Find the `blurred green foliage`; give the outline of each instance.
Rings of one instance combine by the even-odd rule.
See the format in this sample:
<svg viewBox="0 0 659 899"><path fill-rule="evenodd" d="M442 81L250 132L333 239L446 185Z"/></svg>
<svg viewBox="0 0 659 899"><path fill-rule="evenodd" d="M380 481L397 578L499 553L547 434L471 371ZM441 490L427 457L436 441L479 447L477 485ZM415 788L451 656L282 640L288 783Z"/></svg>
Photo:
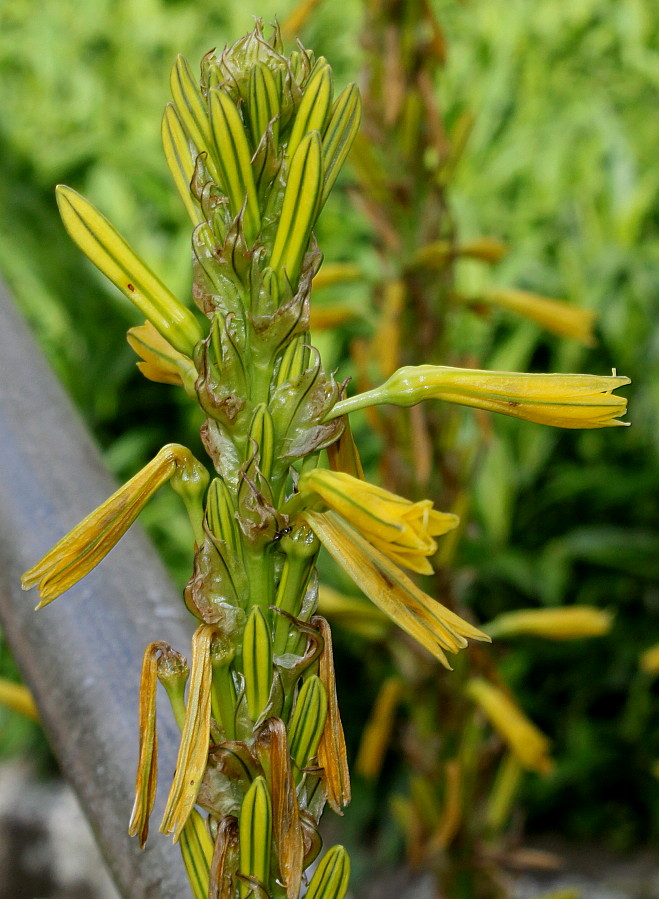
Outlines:
<svg viewBox="0 0 659 899"><path fill-rule="evenodd" d="M658 686L637 671L638 654L659 637L659 546L657 445L659 406L659 336L656 295L659 267L656 100L659 83L659 15L644 0L515 0L509 2L443 0L436 5L448 39L449 59L438 86L449 130L473 116L473 127L452 187L453 206L462 238L491 233L508 241L510 252L493 273L477 263L461 263L458 285L468 292L490 283L511 284L599 310L599 344L590 351L505 317L461 319L453 338L489 368L605 372L613 365L630 378L630 429L574 434L507 420L495 421L475 489L473 517L459 560L471 578L474 610L483 621L510 607L583 602L617 610L612 635L587 644L549 645L529 638L510 647L504 673L537 722L553 738L558 765L553 778L529 782L526 809L536 827L560 825L565 834L603 837L621 847L659 832L659 789L649 770L659 754ZM168 99L168 71L178 51L193 63L212 46L232 40L252 24L241 3L172 0L44 0L37 8L28 0L4 0L0 9L0 268L49 358L106 451L107 462L118 477L128 477L166 442L179 440L196 451L198 423L174 389L143 381L123 337L135 314L70 243L57 217L52 187L61 180L81 191L102 209L173 290L186 297L190 290L189 233L183 209L172 190L160 147L159 115ZM348 0L338 14L332 3L321 4L302 38L328 58L344 83L359 67L360 2ZM327 259L369 261L368 228L340 192L325 211L319 240ZM176 499L164 491L144 514L179 583L188 579L191 536ZM261 0L255 14L284 19L292 4ZM338 360L361 321L349 332L321 340Z"/></svg>

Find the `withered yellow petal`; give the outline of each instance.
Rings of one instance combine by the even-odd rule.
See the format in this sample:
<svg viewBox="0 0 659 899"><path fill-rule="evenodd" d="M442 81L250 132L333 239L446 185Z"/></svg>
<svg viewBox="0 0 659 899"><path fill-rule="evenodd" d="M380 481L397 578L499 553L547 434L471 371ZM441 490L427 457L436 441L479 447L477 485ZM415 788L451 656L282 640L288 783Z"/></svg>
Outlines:
<svg viewBox="0 0 659 899"><path fill-rule="evenodd" d="M331 631L328 622L320 616L314 616L310 622L319 628L324 643L319 662L319 676L327 694L328 704L326 722L317 750L318 761L323 770L322 778L328 803L335 812L342 814L341 809L347 806L351 799L351 789L345 739L339 709L336 688Z"/></svg>
<svg viewBox="0 0 659 899"><path fill-rule="evenodd" d="M199 626L192 637L192 657L189 690L184 723L174 776L160 828L161 833L173 833L174 843L178 840L195 803L208 758L211 710L212 666L210 656L211 643L220 631L215 624Z"/></svg>

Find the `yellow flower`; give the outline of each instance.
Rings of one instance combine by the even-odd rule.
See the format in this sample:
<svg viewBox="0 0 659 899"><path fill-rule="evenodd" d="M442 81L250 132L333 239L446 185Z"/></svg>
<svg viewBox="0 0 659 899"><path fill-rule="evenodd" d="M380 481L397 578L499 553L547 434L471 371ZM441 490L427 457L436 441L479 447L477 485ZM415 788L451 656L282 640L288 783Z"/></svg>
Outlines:
<svg viewBox="0 0 659 899"><path fill-rule="evenodd" d="M642 670L649 674L655 675L659 673L659 644L656 644L643 652L640 658L640 666Z"/></svg>
<svg viewBox="0 0 659 899"><path fill-rule="evenodd" d="M611 629L613 617L610 612L589 606L572 606L570 607L543 609L526 609L500 615L485 627L488 634L496 638L526 634L556 640L567 640L605 635Z"/></svg>
<svg viewBox="0 0 659 899"><path fill-rule="evenodd" d="M596 314L591 310L585 309L526 291L512 288L495 288L486 290L476 298L476 302L501 306L510 310L535 322L547 330L560 336L576 339L591 347L595 342L592 332Z"/></svg>
<svg viewBox="0 0 659 899"><path fill-rule="evenodd" d="M109 552L133 523L147 502L161 486L173 477L177 472L194 472L200 465L185 447L175 444L167 444L146 466L64 537L34 566L23 575L22 586L24 591L38 585L41 601L36 609L44 607L88 574Z"/></svg>
<svg viewBox="0 0 659 899"><path fill-rule="evenodd" d="M469 681L466 688L467 695L480 707L494 728L508 745L510 749L523 767L528 770L534 770L542 774L550 773L553 763L549 755L549 740L527 717L515 702L499 688L482 678L474 678Z"/></svg>
<svg viewBox="0 0 659 899"><path fill-rule="evenodd" d="M456 653L467 645L467 639L490 642L490 638L418 588L388 557L377 549L334 512L320 513L306 510L300 516L312 529L323 545L369 599L399 626L437 658L446 668L450 668L445 652Z"/></svg>
<svg viewBox="0 0 659 899"><path fill-rule="evenodd" d="M181 386L187 383L193 387L196 377L196 371L192 362L189 358L175 349L155 328L148 320L143 325L130 328L127 333L127 340L130 346L143 361L137 363L137 366L145 377L155 382Z"/></svg>
<svg viewBox="0 0 659 899"><path fill-rule="evenodd" d="M385 403L410 407L426 399L437 399L496 412L538 423L567 428L595 428L628 424L617 419L626 413L627 398L612 395L613 390L630 383L630 378L615 375L605 376L570 374L530 374L422 365L399 368L382 386L336 403L328 419L370 406Z"/></svg>
<svg viewBox="0 0 659 899"><path fill-rule="evenodd" d="M458 517L449 513L435 511L430 500L412 502L343 472L316 469L302 475L298 487L301 497L318 497L324 505L338 514L365 537L370 544L399 565L421 574L430 574L433 570L426 557L436 554L437 544L433 537L444 534L458 525Z"/></svg>

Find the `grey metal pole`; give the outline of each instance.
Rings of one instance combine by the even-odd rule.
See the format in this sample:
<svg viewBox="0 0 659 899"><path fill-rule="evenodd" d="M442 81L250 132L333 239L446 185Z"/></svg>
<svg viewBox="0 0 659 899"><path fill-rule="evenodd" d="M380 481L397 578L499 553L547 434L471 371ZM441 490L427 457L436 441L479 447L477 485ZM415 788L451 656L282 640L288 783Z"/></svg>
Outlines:
<svg viewBox="0 0 659 899"><path fill-rule="evenodd" d="M146 851L126 835L133 794L138 741L137 726L138 691L142 654L147 642L165 640L187 655L192 625L156 553L135 526L105 561L81 583L39 613L35 613L36 593L26 594L20 590L20 573L36 562L51 545L116 489L69 399L47 367L28 330L0 284L0 617L8 643L38 704L44 727L66 777L73 785L122 896L128 899L188 899L191 894L177 847L158 833L158 813L164 805L164 789L174 770L178 737L163 691L159 699L160 770L162 783Z"/></svg>

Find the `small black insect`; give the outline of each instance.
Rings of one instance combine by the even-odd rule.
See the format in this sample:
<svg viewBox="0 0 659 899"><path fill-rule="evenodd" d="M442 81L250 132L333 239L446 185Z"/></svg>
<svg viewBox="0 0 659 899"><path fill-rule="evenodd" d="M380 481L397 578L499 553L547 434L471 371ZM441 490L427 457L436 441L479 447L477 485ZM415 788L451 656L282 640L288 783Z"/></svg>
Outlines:
<svg viewBox="0 0 659 899"><path fill-rule="evenodd" d="M276 532L273 538L273 542L278 542L284 536L288 534L292 531L292 526L288 526Z"/></svg>

